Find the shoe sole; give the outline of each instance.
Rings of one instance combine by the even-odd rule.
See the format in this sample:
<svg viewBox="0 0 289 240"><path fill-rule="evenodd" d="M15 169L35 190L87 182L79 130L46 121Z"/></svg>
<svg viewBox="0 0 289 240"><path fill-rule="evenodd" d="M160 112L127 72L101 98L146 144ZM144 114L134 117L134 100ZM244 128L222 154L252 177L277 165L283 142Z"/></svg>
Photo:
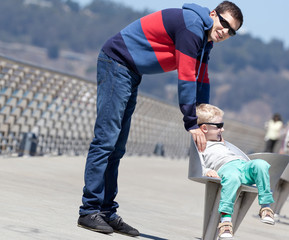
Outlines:
<svg viewBox="0 0 289 240"><path fill-rule="evenodd" d="M89 227L78 224L77 226L85 229L100 233L109 234L110 234L114 232L113 230L111 231L109 231L101 229L89 228Z"/></svg>
<svg viewBox="0 0 289 240"><path fill-rule="evenodd" d="M274 225L276 223L274 222L265 220L261 220L261 222L271 225Z"/></svg>
<svg viewBox="0 0 289 240"><path fill-rule="evenodd" d="M127 233L115 230L114 231L114 232L120 234L132 237L136 237L141 235L140 234L134 235Z"/></svg>

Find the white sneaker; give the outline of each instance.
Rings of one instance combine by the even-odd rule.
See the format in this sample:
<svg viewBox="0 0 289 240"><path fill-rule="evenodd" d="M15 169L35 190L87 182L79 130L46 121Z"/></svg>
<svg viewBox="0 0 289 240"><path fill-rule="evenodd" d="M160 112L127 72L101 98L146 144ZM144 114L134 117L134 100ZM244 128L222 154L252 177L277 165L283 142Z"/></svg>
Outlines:
<svg viewBox="0 0 289 240"><path fill-rule="evenodd" d="M274 217L274 213L272 209L268 207L264 207L266 208L261 208L259 214L261 222L273 225L275 224Z"/></svg>
<svg viewBox="0 0 289 240"><path fill-rule="evenodd" d="M224 223L219 223L218 227L219 231L219 238L217 239L222 240L231 240L235 239L233 237L233 226L231 222L222 222Z"/></svg>

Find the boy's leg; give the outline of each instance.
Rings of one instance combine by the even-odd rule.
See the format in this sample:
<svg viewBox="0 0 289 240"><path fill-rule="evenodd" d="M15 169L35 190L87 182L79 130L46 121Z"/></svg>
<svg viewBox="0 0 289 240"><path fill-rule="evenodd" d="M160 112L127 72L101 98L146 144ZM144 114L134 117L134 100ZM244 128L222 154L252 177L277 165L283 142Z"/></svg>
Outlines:
<svg viewBox="0 0 289 240"><path fill-rule="evenodd" d="M241 175L242 161L236 160L228 163L221 167L222 168L218 171L218 175L222 178L221 182L222 188L221 193L221 197L218 211L221 213L233 214L235 200L237 191L241 184Z"/></svg>
<svg viewBox="0 0 289 240"><path fill-rule="evenodd" d="M246 163L244 169L244 178L242 183L247 184L252 184L256 183L256 185L258 189L258 197L259 203L261 207L259 214L260 217L262 222L270 224L274 224L274 214L271 208L270 209L270 204L274 202L270 186L270 181L269 170L270 166L266 161L259 159L255 159L257 160L253 160Z"/></svg>
<svg viewBox="0 0 289 240"><path fill-rule="evenodd" d="M259 159L258 159L246 162L245 166L244 167L244 173L242 181L243 184L248 184L250 185L255 184L258 189L258 197L259 203L260 205L265 204L270 204L274 202L271 190L270 184L270 180L269 171L270 166L266 161Z"/></svg>
<svg viewBox="0 0 289 240"><path fill-rule="evenodd" d="M220 203L218 209L221 214L221 221L218 226L219 232L219 239L233 239L233 227L231 221L231 217L233 213L234 208L234 204L236 197L236 193L238 189L241 184L241 173L240 169L241 169L242 162L237 160L228 163L223 166L218 172L219 176L222 178L221 183L222 186Z"/></svg>

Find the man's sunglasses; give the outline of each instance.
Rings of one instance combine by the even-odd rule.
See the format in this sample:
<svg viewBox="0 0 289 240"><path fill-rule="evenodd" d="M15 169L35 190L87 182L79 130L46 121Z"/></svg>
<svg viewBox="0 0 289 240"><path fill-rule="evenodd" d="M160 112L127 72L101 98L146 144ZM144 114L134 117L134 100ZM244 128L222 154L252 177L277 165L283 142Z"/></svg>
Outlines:
<svg viewBox="0 0 289 240"><path fill-rule="evenodd" d="M220 22L223 27L229 29L229 30L228 32L230 36L232 36L236 35L236 31L231 27L227 20L226 20L216 11L218 17Z"/></svg>
<svg viewBox="0 0 289 240"><path fill-rule="evenodd" d="M224 122L220 122L222 123L205 123L197 124L200 126L204 124L210 125L214 125L219 129L223 128L224 124Z"/></svg>

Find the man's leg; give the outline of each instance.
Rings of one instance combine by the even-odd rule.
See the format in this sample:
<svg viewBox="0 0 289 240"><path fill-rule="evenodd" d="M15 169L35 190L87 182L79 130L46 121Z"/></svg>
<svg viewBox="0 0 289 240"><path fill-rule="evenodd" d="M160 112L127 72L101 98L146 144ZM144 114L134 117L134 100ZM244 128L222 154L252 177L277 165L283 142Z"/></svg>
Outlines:
<svg viewBox="0 0 289 240"><path fill-rule="evenodd" d="M135 109L137 96L137 91L140 80L139 78L132 80L131 91L132 93L127 104L125 112L123 117L121 131L114 150L108 159L108 164L107 169L105 175L105 190L104 201L101 210L106 216L105 221L117 232L131 236L139 236L139 231L129 225L123 221L121 217L116 214L116 210L118 207L118 203L114 200L117 194L118 189L117 185L118 169L119 164L121 159L125 153L127 140L128 138L132 115Z"/></svg>
<svg viewBox="0 0 289 240"><path fill-rule="evenodd" d="M81 216L93 215L100 212L104 200L105 192L105 175L107 171L108 161L109 157L115 149L115 146L121 132L122 122L126 107L131 94L130 90L131 86L131 75L129 74L127 69L111 59L104 54L100 54L98 64L98 71L97 106L97 117L94 129L95 136L92 142L91 142L86 164L85 175L85 185L83 190L82 205L79 212ZM110 171L117 171L118 165L113 165L114 169L110 168ZM91 228L95 227L95 220L99 220L100 218L92 218L94 222ZM87 221L91 221L90 217Z"/></svg>
<svg viewBox="0 0 289 240"><path fill-rule="evenodd" d="M121 131L114 150L108 159L108 164L107 169L105 175L105 191L104 200L101 211L106 212L107 217L110 217L114 212L115 214L117 207L118 209L118 204L114 200L117 194L118 188L117 186L118 168L120 160L125 153L127 140L128 138L132 115L134 111L136 104L137 92L137 88L135 88L129 100L127 104L126 110L123 118Z"/></svg>

